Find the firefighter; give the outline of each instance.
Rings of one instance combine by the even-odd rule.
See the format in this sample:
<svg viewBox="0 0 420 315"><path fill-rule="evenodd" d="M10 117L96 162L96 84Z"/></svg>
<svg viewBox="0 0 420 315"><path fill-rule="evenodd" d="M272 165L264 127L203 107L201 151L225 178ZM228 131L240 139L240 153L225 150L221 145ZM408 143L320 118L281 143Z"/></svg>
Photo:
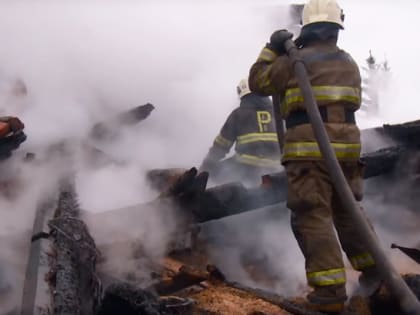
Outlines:
<svg viewBox="0 0 420 315"><path fill-rule="evenodd" d="M348 214L342 210L339 198L334 189L311 127L303 102L303 97L284 47L284 42L294 36L286 30L281 30L273 33L270 38L270 42L264 47L255 64L251 67L249 81L251 91L265 95L279 95L282 101L281 112L286 124L282 162L288 176L288 197L287 204L291 211L291 226L300 248L305 258L306 275L308 283L313 289L307 297L309 307L315 310L334 313L341 311L347 298L345 285L346 277L341 250L340 243L353 267L362 272L358 282L366 286L376 286L378 282L374 259L366 247L364 241L354 228ZM361 146L360 141L360 133L355 121L355 111L361 107L361 79L358 66L349 54L337 47L338 34L343 28L344 15L335 0L309 0L304 6L302 14L302 28L296 43L305 64L319 110L333 148L356 199L360 201L362 197L362 166L359 160ZM339 244L333 227L337 229Z"/></svg>
<svg viewBox="0 0 420 315"><path fill-rule="evenodd" d="M280 168L279 147L277 136L274 126L272 104L269 97L263 97L251 92L249 89L247 79L242 79L237 86L237 92L240 99L240 106L234 110L230 114L212 145L200 168L200 171L209 171L211 177L217 181L221 181L229 179L240 180L244 182L252 182L258 180L260 175L275 171ZM234 143L236 154L228 159L222 160L229 152Z"/></svg>

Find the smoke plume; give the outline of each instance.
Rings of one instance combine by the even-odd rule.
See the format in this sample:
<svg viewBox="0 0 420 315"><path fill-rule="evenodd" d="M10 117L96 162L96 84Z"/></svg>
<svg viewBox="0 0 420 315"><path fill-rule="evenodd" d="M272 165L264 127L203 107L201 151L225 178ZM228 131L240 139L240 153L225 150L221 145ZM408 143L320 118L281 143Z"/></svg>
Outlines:
<svg viewBox="0 0 420 315"><path fill-rule="evenodd" d="M15 178L17 185L11 196L1 196L0 204L2 218L0 222L1 240L0 257L2 272L8 275L0 287L13 283L15 295L9 302L19 304L19 292L30 233L37 203L53 191L64 168L74 168L81 207L90 212L99 212L153 200L157 195L146 185L144 173L151 168L188 167L199 165L227 116L238 104L235 88L239 80L247 76L249 69L273 30L288 27L290 20L284 6L292 1L141 1L36 1L2 1L0 5L0 115L17 115L25 122L28 139L8 162L1 163L0 180ZM420 64L413 48L402 50L407 45L394 45L398 41L411 43L419 4L410 0L403 6L390 3L342 0L346 16L346 27L339 42L362 66L370 49L386 56L392 68L391 91L385 91L382 119L366 120L365 126L386 122L398 122L420 116L419 107L413 101ZM213 251L213 257L232 278L258 286L265 284L240 266L244 262L262 262L277 281L272 285L279 294L298 294L305 285L303 260L288 225L288 210L281 204L271 209L216 222L209 229L209 235L230 236L232 244L227 252ZM385 247L391 242L399 242L403 245L414 246L419 242L412 222L418 217L406 209L386 202L378 191L375 196L368 196L365 206ZM166 217L156 216L142 217L110 233L111 225L104 225L95 237L100 244L110 238L137 238L147 244L146 253L154 259L162 256L170 239L167 235L176 230L175 217L170 213ZM118 140L107 142L87 141L89 132L94 123L108 119L122 111L149 102L157 108L145 121L132 128L121 130ZM124 273L139 267L130 259L136 256L130 247L110 252L111 266ZM49 147L65 140L71 145L74 165L64 165L47 160ZM87 145L101 150L116 163L93 167L86 161L84 149ZM25 152L35 152L37 162L28 164L22 162ZM384 139L376 138L367 146L376 147L388 144ZM403 16L399 22L389 23L389 17ZM404 260L399 253L392 251L393 259ZM414 270L411 265L401 271ZM393 220L401 214L404 220Z"/></svg>

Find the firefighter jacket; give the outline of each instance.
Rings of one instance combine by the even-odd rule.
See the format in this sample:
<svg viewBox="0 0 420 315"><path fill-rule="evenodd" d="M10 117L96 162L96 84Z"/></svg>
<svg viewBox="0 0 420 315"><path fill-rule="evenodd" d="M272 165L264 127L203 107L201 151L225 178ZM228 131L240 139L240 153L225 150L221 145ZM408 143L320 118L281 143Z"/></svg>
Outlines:
<svg viewBox="0 0 420 315"><path fill-rule="evenodd" d="M300 49L300 55L306 67L314 95L332 145L339 160L359 160L361 146L360 141L360 132L355 123L354 112L360 108L361 98L361 80L358 66L348 53L338 48L335 40L313 41ZM252 91L265 95L271 95L278 94L282 101L280 110L285 121L287 130L285 136L284 143L283 162L290 160L320 160L322 157L306 113L303 101L303 96L293 71L292 64L286 55L278 56L268 48L264 48L250 71L249 83Z"/></svg>
<svg viewBox="0 0 420 315"><path fill-rule="evenodd" d="M224 124L218 135L215 139L202 165L201 169L208 170L214 167L215 163L224 158L234 144L236 153L234 157L241 164L259 167L278 167L280 164L280 157L279 146L273 118L272 104L268 97L263 97L253 93L245 95L241 99L240 106L231 113Z"/></svg>

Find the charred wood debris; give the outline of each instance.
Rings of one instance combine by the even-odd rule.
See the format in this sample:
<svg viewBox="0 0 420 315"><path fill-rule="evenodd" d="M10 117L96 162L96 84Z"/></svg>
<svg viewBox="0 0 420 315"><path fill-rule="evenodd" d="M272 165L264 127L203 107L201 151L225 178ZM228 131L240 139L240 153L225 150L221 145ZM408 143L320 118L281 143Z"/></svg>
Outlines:
<svg viewBox="0 0 420 315"><path fill-rule="evenodd" d="M194 260L194 255L200 252L193 235L199 232L199 224L205 222L283 202L286 198L286 178L283 173L264 175L260 186L248 189L239 183L230 183L207 188L208 173L191 170L177 169L152 170L148 174L148 180L161 194L157 199L149 203L98 214L85 213L79 208L73 176L69 176L62 180L59 188L57 204L53 217L48 221L49 233L40 231L40 223L35 223L32 248L40 238L48 238L51 247L48 254L50 271L45 278L50 288L50 303L43 309L43 314L74 315L148 314L152 315L189 314L245 314L252 315L275 314L320 315L320 313L308 310L299 298L292 299L283 297L271 292L249 287L228 280L220 269L211 264L207 257ZM142 209L149 208L153 211L162 207L151 207L152 204L169 204L187 218L184 222L191 233L191 242L188 248L169 250L166 257L157 268L153 283L143 288L136 283L114 278L97 270L104 259L89 232L85 220L101 224L101 220L125 217L130 218ZM401 160L417 156L420 144L417 136L420 130L420 121L397 125L386 125L373 131L394 141L395 145L364 154L362 159L366 165L365 178L395 173ZM399 314L396 304L389 295L384 286L368 298L352 297L345 314ZM33 280L38 262L35 254L29 255L27 276L21 315L32 314L35 285ZM131 111L137 113L136 119L126 119L132 114L121 114L115 121L119 123L135 123L147 117L153 109L153 105L147 104L141 114L138 107ZM404 279L416 295L420 298L420 275L406 274ZM397 248L420 264L420 253L419 249L403 247L393 244L392 248ZM93 137L105 136L106 122L97 125L92 132ZM45 213L40 211L37 221L45 219ZM420 173L420 167L413 172ZM420 166L420 158L415 161Z"/></svg>

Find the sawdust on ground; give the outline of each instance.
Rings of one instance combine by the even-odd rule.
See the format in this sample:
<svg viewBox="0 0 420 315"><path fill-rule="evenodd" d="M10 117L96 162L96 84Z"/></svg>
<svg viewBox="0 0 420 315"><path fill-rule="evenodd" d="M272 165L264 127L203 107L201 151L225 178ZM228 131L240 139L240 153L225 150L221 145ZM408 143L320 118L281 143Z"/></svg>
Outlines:
<svg viewBox="0 0 420 315"><path fill-rule="evenodd" d="M249 293L222 284L215 286L210 286L202 291L191 294L189 297L195 300L197 308L208 312L212 314L228 315L248 315L255 314L278 315L286 315L291 313L284 311L279 307L263 300Z"/></svg>

